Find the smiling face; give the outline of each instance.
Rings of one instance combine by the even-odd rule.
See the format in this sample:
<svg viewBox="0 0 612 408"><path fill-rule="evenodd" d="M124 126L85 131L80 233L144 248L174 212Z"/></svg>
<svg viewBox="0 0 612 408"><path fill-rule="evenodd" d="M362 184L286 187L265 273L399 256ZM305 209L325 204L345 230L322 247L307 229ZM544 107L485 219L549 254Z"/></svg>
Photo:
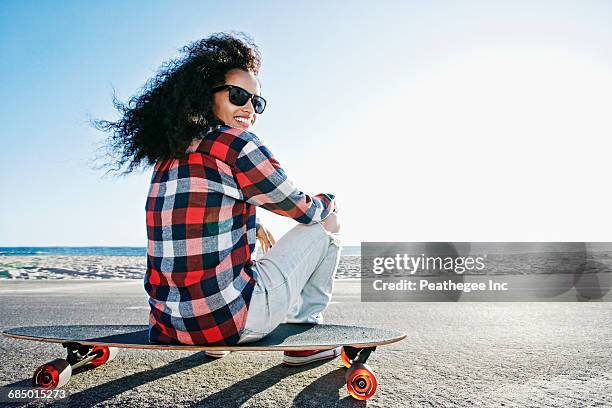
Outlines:
<svg viewBox="0 0 612 408"><path fill-rule="evenodd" d="M229 101L228 90L226 89L213 94L213 114L219 119L229 126L245 130L249 130L255 123L257 119L257 115L254 110L251 99L243 106L236 106ZM256 77L252 73L239 69L234 69L227 72L225 76L225 85L232 85L237 86L255 95L260 95L260 87Z"/></svg>

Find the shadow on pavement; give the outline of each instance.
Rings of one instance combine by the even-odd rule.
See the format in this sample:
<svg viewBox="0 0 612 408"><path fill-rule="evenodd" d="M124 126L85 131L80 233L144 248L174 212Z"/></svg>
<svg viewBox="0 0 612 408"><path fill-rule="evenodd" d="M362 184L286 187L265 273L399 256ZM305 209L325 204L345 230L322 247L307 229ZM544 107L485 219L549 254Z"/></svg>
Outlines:
<svg viewBox="0 0 612 408"><path fill-rule="evenodd" d="M346 368L339 368L314 381L302 390L295 398L293 402L292 407L296 408L308 406L324 407L328 406L341 407L364 407L367 405L366 401L359 401L350 396L343 399L339 400L340 389L345 388L346 384L345 376Z"/></svg>
<svg viewBox="0 0 612 408"><path fill-rule="evenodd" d="M204 352L198 352L193 355L177 360L155 369L136 373L110 381L106 383L71 394L68 399L58 401L48 406L57 407L71 407L92 406L111 399L120 394L147 383L152 382L171 375L203 365L213 361L205 356ZM321 361L301 367L290 367L279 364L248 378L242 380L199 401L193 403L190 407L207 407L238 408L253 397L271 387L280 381L291 376L316 368L327 363L327 361ZM365 407L367 402L356 400L349 396L340 400L340 390L345 387L345 368L339 368L322 376L306 386L295 398L292 407L313 406L321 408L329 406L358 407ZM31 387L31 379L27 378L4 386L7 387ZM75 374L83 373L96 368L86 366L75 370Z"/></svg>
<svg viewBox="0 0 612 408"><path fill-rule="evenodd" d="M50 406L73 407L91 406L113 398L117 395L129 390L150 382L187 370L215 361L205 356L204 352L199 352L190 356L173 361L163 366L150 370L136 373L78 392L71 394L67 400L61 400Z"/></svg>
<svg viewBox="0 0 612 408"><path fill-rule="evenodd" d="M274 385L281 380L325 364L328 361L321 361L300 367L290 367L280 364L263 371L252 377L246 378L191 405L191 407L209 407L238 408L254 396ZM317 397L326 402L334 401L338 401L338 389L326 385L324 389L316 389Z"/></svg>
<svg viewBox="0 0 612 408"><path fill-rule="evenodd" d="M22 388L31 387L32 385L32 379L30 378L26 379L25 379L17 381L13 383L3 385L3 387L13 387Z"/></svg>

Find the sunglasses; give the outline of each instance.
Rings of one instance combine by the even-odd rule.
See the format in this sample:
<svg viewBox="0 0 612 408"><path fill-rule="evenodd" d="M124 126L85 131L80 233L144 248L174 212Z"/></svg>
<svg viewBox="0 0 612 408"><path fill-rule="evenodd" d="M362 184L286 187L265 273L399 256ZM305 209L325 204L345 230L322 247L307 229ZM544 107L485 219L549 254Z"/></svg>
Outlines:
<svg viewBox="0 0 612 408"><path fill-rule="evenodd" d="M264 112L267 102L263 97L256 95L250 93L244 89L237 86L231 85L223 85L211 89L211 92L214 93L227 89L229 90L229 101L233 104L237 106L243 106L250 100L251 100L255 113L260 114Z"/></svg>

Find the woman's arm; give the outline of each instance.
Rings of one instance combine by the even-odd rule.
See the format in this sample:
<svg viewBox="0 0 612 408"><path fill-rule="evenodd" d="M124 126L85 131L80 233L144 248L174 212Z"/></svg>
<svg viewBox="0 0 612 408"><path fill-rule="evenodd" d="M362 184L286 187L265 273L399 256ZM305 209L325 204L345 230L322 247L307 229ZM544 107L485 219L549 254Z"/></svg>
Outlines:
<svg viewBox="0 0 612 408"><path fill-rule="evenodd" d="M334 194L319 194L310 196L297 189L288 178L278 162L267 148L261 143L257 137L252 134L240 152L235 163L235 176L242 193L247 202L264 208L275 213L292 218L301 223L308 224L324 220L335 209Z"/></svg>

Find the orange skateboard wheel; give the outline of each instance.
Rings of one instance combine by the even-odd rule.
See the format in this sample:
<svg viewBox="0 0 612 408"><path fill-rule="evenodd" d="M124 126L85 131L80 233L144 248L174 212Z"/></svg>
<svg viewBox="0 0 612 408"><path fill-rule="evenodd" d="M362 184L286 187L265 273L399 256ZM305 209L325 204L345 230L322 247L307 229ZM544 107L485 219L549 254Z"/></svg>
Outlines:
<svg viewBox="0 0 612 408"><path fill-rule="evenodd" d="M371 369L366 364L358 363L354 365L347 371L346 376L347 392L354 398L360 400L367 400L376 393L377 385L377 381L375 376Z"/></svg>
<svg viewBox="0 0 612 408"><path fill-rule="evenodd" d="M98 353L99 356L92 360L90 364L97 367L102 365L113 360L116 355L118 350L114 347L98 346L94 346L92 350L93 353Z"/></svg>
<svg viewBox="0 0 612 408"><path fill-rule="evenodd" d="M65 359L57 359L41 366L35 370L32 380L32 385L48 389L60 388L68 382L72 373L72 367Z"/></svg>

